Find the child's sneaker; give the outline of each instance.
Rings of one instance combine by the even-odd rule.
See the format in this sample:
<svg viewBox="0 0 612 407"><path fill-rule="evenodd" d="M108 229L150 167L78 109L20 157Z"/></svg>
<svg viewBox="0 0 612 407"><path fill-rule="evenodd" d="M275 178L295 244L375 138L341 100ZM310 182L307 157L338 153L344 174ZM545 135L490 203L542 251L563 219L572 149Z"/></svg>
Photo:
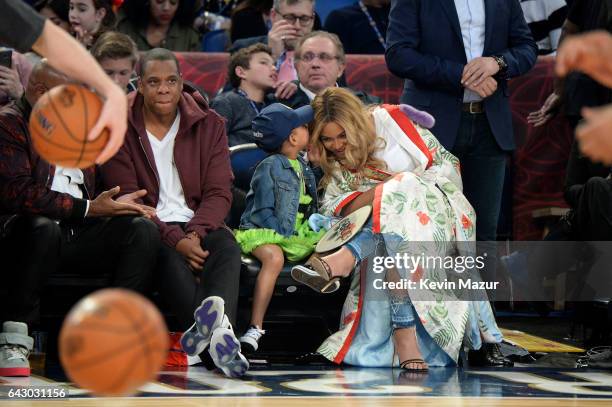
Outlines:
<svg viewBox="0 0 612 407"><path fill-rule="evenodd" d="M249 367L249 363L245 357L240 353L240 343L234 334L231 324L228 328L224 327L220 327L214 330L210 344L209 352L212 359L216 366L228 377L240 377L245 374Z"/></svg>
<svg viewBox="0 0 612 407"><path fill-rule="evenodd" d="M33 347L33 338L28 335L28 329L26 323L7 321L3 323L3 330L0 334L0 376L30 376L30 365L28 360L28 356Z"/></svg>
<svg viewBox="0 0 612 407"><path fill-rule="evenodd" d="M259 342L265 333L266 331L261 329L257 326L251 325L249 329L243 335L240 339L240 341L242 348L247 354L256 352L258 349Z"/></svg>
<svg viewBox="0 0 612 407"><path fill-rule="evenodd" d="M183 349L188 355L193 356L198 355L203 352L210 342L213 331L220 326L224 326L224 301L221 297L215 296L211 296L204 299L201 304L194 312L195 323L181 336L180 342Z"/></svg>

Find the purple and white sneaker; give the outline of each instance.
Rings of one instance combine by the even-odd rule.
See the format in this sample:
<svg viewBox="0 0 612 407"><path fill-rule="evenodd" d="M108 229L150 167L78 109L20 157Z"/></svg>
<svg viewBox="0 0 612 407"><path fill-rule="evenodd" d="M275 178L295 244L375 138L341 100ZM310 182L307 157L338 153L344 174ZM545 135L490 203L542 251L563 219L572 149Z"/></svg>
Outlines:
<svg viewBox="0 0 612 407"><path fill-rule="evenodd" d="M220 327L214 330L210 344L209 352L215 364L226 376L235 378L243 376L249 368L249 361L244 357L240 351L240 343L236 337L230 324L229 328L224 327Z"/></svg>
<svg viewBox="0 0 612 407"><path fill-rule="evenodd" d="M215 296L211 296L204 299L201 304L194 312L195 323L181 336L180 342L183 349L188 355L193 356L197 355L204 351L206 347L210 343L212 334L215 329L221 326L226 326L229 322L224 314L224 301L221 297ZM224 319L227 321L224 325Z"/></svg>

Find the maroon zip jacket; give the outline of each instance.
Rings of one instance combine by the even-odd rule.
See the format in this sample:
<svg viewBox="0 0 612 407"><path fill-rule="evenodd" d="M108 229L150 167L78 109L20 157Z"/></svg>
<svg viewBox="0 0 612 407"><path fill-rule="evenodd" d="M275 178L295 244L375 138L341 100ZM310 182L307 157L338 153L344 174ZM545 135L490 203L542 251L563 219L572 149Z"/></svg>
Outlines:
<svg viewBox="0 0 612 407"><path fill-rule="evenodd" d="M233 180L224 121L219 115L209 108L203 97L196 91L185 85L178 106L181 115L180 124L174 147L174 159L188 207L194 211L194 217L188 222L184 231L177 225L168 225L157 218L153 219L159 227L162 239L169 247L174 247L187 233L196 232L202 239L209 232L224 226L224 220L230 209L232 197L231 188ZM143 96L137 92L133 92L128 96L130 107L127 132L124 144L117 154L100 168L104 185L109 187L120 186L122 195L146 188L148 193L141 201L146 205L156 208L159 198L159 178L152 149L145 128L143 110Z"/></svg>

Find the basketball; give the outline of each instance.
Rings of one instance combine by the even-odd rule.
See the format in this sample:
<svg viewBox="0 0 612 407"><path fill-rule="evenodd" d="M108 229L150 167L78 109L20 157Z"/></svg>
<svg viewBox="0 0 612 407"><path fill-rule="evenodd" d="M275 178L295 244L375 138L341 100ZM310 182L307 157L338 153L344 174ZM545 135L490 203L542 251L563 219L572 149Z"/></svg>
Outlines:
<svg viewBox="0 0 612 407"><path fill-rule="evenodd" d="M29 126L34 147L43 159L54 165L73 168L86 168L94 164L95 160L107 143L110 134L106 128L101 135L94 140L87 140L88 132L95 124L100 114L103 104L99 96L84 86L73 84L67 84L55 87L43 95L34 106L30 117Z"/></svg>
<svg viewBox="0 0 612 407"><path fill-rule="evenodd" d="M65 319L59 337L59 350L60 360L68 377L77 385L98 395L111 396L129 395L133 393L141 386L154 379L165 363L169 340L167 330L163 318L151 302L139 294L123 289L114 288L101 290L84 298L75 305Z"/></svg>

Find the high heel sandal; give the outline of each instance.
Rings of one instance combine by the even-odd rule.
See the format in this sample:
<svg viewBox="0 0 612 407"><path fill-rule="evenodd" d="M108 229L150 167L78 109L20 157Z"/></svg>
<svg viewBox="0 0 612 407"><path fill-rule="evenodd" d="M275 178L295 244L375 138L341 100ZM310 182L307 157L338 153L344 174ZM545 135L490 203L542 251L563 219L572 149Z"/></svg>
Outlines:
<svg viewBox="0 0 612 407"><path fill-rule="evenodd" d="M293 279L309 287L318 292L325 294L333 293L339 289L340 285L340 277L332 277L331 267L323 260L320 254L314 253L303 266L301 265L294 266L291 271L291 275Z"/></svg>
<svg viewBox="0 0 612 407"><path fill-rule="evenodd" d="M411 359L407 359L400 362L399 367L403 370L407 372L414 373L426 373L429 369L424 359L420 358L413 358ZM410 326L404 328L410 329L410 328L414 329L415 340L415 344L418 350L418 341L416 335L416 326ZM395 353L399 360L399 352L397 348L398 346L397 341L394 337L395 347L396 345ZM409 367L410 364L419 364L424 367L414 369ZM395 332L395 328L393 332L393 336ZM420 354L420 348L419 351Z"/></svg>
<svg viewBox="0 0 612 407"><path fill-rule="evenodd" d="M413 363L417 363L423 365L427 363L424 360L420 358L415 358L417 359L408 359L400 363L400 368L409 372L421 373L428 372L428 367L415 369L407 367Z"/></svg>

